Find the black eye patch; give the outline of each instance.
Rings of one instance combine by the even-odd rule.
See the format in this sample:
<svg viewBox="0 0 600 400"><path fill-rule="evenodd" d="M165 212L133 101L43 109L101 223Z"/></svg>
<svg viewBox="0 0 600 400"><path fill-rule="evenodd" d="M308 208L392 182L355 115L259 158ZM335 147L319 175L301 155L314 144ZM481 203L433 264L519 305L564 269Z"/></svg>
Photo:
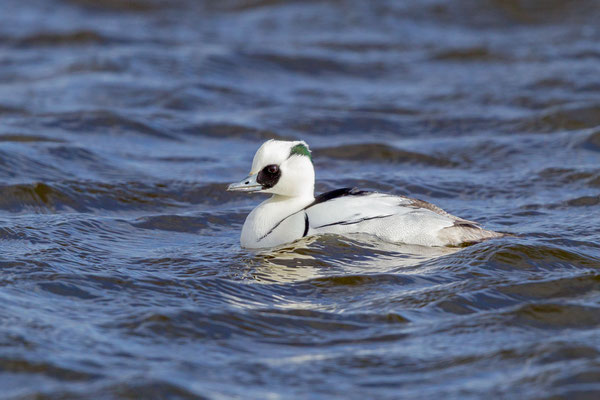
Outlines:
<svg viewBox="0 0 600 400"><path fill-rule="evenodd" d="M271 188L276 185L281 176L281 171L277 165L273 164L265 167L258 173L257 179L257 183L261 184L263 189L267 189Z"/></svg>

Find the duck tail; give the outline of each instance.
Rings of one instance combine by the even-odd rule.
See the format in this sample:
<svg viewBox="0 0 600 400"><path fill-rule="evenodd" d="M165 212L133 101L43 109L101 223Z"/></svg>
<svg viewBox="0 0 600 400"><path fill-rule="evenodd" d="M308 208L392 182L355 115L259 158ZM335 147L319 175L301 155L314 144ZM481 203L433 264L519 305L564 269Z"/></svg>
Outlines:
<svg viewBox="0 0 600 400"><path fill-rule="evenodd" d="M478 243L486 240L504 237L511 235L505 233L488 230L482 228L478 225L469 221L456 220L453 226L447 227L441 230L438 235L449 246L459 246L461 245Z"/></svg>

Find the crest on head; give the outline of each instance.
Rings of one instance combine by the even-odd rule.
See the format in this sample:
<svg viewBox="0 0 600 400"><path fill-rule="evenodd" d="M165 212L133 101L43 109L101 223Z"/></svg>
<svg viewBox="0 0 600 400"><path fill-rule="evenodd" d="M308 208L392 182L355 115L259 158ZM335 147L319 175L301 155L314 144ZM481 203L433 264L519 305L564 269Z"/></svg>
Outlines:
<svg viewBox="0 0 600 400"><path fill-rule="evenodd" d="M309 149L307 144L303 141L302 141L296 145L291 149L290 153L290 157L294 155L307 156L312 164L313 162L311 152Z"/></svg>

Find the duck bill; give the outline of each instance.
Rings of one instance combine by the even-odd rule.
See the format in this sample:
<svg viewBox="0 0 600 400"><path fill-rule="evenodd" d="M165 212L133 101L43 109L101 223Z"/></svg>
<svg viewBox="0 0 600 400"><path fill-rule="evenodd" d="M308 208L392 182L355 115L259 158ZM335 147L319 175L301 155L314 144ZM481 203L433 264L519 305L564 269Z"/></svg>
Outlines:
<svg viewBox="0 0 600 400"><path fill-rule="evenodd" d="M257 192L262 190L262 185L257 182L257 174L253 174L245 178L239 182L230 184L227 189L227 191L253 192Z"/></svg>

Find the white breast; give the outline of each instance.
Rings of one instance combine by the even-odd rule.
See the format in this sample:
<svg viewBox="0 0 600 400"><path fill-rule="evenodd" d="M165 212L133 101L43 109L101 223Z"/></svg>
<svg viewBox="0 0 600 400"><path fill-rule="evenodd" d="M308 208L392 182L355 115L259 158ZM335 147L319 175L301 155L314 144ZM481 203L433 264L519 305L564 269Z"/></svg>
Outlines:
<svg viewBox="0 0 600 400"><path fill-rule="evenodd" d="M302 210L314 200L314 197L297 198L290 198L279 196L275 196L263 202L250 213L247 218L242 229L241 240L242 247L249 248L264 248L277 246L286 243L292 242L302 237L305 229L305 216Z"/></svg>

